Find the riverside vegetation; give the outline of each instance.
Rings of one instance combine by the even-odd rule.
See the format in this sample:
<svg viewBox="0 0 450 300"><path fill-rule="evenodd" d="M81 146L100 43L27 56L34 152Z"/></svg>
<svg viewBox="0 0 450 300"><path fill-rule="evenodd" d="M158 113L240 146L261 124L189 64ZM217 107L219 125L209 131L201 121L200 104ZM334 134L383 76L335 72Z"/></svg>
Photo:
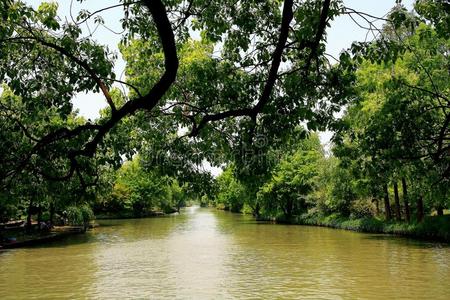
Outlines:
<svg viewBox="0 0 450 300"><path fill-rule="evenodd" d="M26 228L32 229L32 219L54 223L62 219L68 224L84 225L95 215L106 217L141 217L174 212L193 201L237 212L249 212L258 219L375 232L395 233L450 241L450 218L445 214L450 206L450 144L449 5L444 1L417 0L411 13L398 2L384 19L345 7L342 1L246 1L237 5L232 1L120 1L112 8L123 7L120 52L126 63L125 80L117 79L113 69L117 54L96 42L92 35L84 36L81 26L87 22L106 27L99 13L83 10L71 21L57 16L57 3L44 1L36 10L19 1L7 0L0 3L0 80L2 84L0 100L0 184L0 222L26 218ZM373 41L355 42L337 58L330 58L325 49L327 28L340 14L357 17L374 37ZM85 119L73 108L72 99L82 92L96 92L108 103L96 120ZM324 151L317 132L326 130L334 131L331 148ZM224 169L216 179L202 167L207 163ZM380 28L375 21L385 22Z"/></svg>

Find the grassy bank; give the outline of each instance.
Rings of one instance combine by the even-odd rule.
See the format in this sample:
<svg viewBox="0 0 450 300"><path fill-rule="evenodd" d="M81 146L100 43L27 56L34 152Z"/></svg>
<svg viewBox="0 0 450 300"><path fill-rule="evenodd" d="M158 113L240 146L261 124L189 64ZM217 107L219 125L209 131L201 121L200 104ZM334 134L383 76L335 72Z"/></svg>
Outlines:
<svg viewBox="0 0 450 300"><path fill-rule="evenodd" d="M320 226L369 233L379 233L392 234L422 239L445 242L450 242L450 215L438 216L432 216L426 217L424 221L420 223L393 222L386 222L382 220L374 218L351 219L338 216L339 215L331 215L327 217L306 215L304 216L297 217L289 222L287 222L281 218L277 220L277 222L304 225Z"/></svg>

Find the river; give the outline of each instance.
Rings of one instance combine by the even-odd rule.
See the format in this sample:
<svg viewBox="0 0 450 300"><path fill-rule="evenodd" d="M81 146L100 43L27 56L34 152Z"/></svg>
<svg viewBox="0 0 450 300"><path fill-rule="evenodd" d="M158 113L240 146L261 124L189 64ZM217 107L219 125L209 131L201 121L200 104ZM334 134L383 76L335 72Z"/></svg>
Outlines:
<svg viewBox="0 0 450 300"><path fill-rule="evenodd" d="M183 211L181 215L160 218L100 221L101 226L83 235L73 236L61 241L37 247L2 251L0 255L0 299L162 299L413 299L450 299L450 246L384 235L364 234L340 230L303 226L272 225L256 222L251 217L214 210L192 207Z"/></svg>

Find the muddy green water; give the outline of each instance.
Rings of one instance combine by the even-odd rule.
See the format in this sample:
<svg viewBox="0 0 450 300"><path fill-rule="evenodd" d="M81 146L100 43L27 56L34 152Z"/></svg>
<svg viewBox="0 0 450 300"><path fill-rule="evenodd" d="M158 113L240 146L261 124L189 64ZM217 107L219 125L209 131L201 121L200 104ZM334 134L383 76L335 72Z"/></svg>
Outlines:
<svg viewBox="0 0 450 300"><path fill-rule="evenodd" d="M273 225L255 222L249 217L208 209L188 208L181 215L161 218L129 220L113 220L100 222L103 226L87 233L45 246L4 251L0 252L0 299L207 299L450 299L450 250L449 246L381 235L364 234L316 227Z"/></svg>

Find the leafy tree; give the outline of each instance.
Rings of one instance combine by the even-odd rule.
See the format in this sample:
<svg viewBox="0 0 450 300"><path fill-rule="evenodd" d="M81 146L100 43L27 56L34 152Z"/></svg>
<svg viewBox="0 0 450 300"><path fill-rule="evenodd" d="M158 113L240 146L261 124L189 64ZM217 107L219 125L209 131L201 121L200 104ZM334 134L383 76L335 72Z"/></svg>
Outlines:
<svg viewBox="0 0 450 300"><path fill-rule="evenodd" d="M88 164L80 159L79 165L84 167L84 174L78 173L76 177L69 178L64 182L47 177L44 173L51 168L58 167L65 168L64 163L53 161L51 156L46 160L42 157L28 156L27 160L35 162L39 161L39 169L33 169L27 164L23 164L20 169L15 169L14 164L33 147L33 141L37 140L35 133L44 131L49 127L57 127L61 124L74 127L83 122L83 118L77 117L75 113L70 114L64 119L55 110L46 110L42 107L36 108L35 115L29 117L27 105L22 97L15 95L8 86L4 85L0 97L0 106L1 132L2 142L0 146L4 154L1 159L2 167L0 173L11 180L3 181L0 189L2 210L0 214L1 218L5 220L19 218L23 215L27 216L28 229L30 228L32 215L37 215L38 221L42 221L44 212L49 211L48 219L53 222L56 212L60 213L69 205L82 205L90 201L93 195L93 185L98 185L96 173L100 161L92 161ZM59 145L54 151L63 151L64 146L77 142L73 140L69 144Z"/></svg>
<svg viewBox="0 0 450 300"><path fill-rule="evenodd" d="M272 174L272 178L262 187L258 195L264 203L264 207L269 214L277 213L281 211L288 221L294 216L306 212L307 208L307 197L313 192L316 182L318 174L318 165L323 157L320 141L317 135L312 135L311 137L298 143L295 152L283 158L277 166Z"/></svg>
<svg viewBox="0 0 450 300"><path fill-rule="evenodd" d="M229 167L225 169L217 179L217 192L215 202L217 206L222 207L226 210L229 210L233 212L240 212L244 206L245 200L247 196L246 191L243 185L234 177L234 173L233 166L229 166Z"/></svg>
<svg viewBox="0 0 450 300"><path fill-rule="evenodd" d="M19 1L9 1L2 5L1 45L0 77L22 100L29 116L36 116L36 110L52 110L61 116L62 122L55 126L45 126L40 132L28 127L20 128L34 133L34 139L29 139L30 147L14 160L8 160L10 166L2 178L10 179L25 166L31 170L39 170L48 178L66 179L84 170L97 153L105 153L120 140L116 138L118 126L126 125L128 117L143 113L137 118L154 119L150 124L165 124L171 128L189 126L189 136L203 142L203 150L213 143L215 128L236 136L247 135L250 143L255 132L262 128L272 128L274 123L285 129L293 128L303 120L310 123L310 127L327 126L338 106L345 99L342 86L328 83L348 80L339 69L329 67L324 52L325 30L330 21L340 12L341 1L309 1L296 4L292 1L249 1L238 4L226 1L165 2L157 1L144 1L134 2L123 0L124 17L121 21L124 28L122 51L128 63L126 84L131 92L122 95L123 101L116 101L110 87L116 81L112 68L115 57L108 49L95 43L94 38L81 36L80 26L91 19L99 23L103 22L94 12L82 11L75 22L58 19L56 3L43 3L36 11ZM77 92L100 91L109 106L109 111L98 120L85 120L74 126L64 123L72 111L71 100ZM189 37L194 30L201 33L202 43L192 42ZM219 57L214 57L211 50L220 43L222 50ZM50 165L58 163L58 168L39 169L45 160ZM234 138L230 146L236 146L242 139ZM318 106L324 108L319 112L315 111Z"/></svg>
<svg viewBox="0 0 450 300"><path fill-rule="evenodd" d="M124 216L143 217L148 216L159 210L168 213L179 211L181 207L185 207L186 195L184 187L180 186L177 180L145 167L139 155L135 155L131 161L126 161L119 170L114 173L113 185L110 191L103 197L97 199L96 208L97 212L102 213L111 214L114 216Z"/></svg>
<svg viewBox="0 0 450 300"><path fill-rule="evenodd" d="M439 35L432 24L426 24L418 17L413 17L400 8L393 9L383 33L386 34L356 55L359 61L356 86L357 100L350 105L344 118L347 128L346 133L338 135L339 146L337 152L340 157L351 161L357 161L370 184L384 187L373 190L373 197L377 198L384 194L386 219L390 219L391 213L388 184L392 183L394 188L395 212L397 219L401 219L401 208L397 182L402 181L405 217L410 218L408 199L413 195L407 193L407 181L416 183L411 188L415 193L417 216L419 220L423 218L423 198L432 191L441 190L438 186L448 186L448 175L449 157L446 153L448 129L448 72L442 69L442 65L448 65L448 59L445 54L449 45L447 40ZM380 41L391 42L389 47L381 48ZM373 55L365 60L360 58L366 55Z"/></svg>

